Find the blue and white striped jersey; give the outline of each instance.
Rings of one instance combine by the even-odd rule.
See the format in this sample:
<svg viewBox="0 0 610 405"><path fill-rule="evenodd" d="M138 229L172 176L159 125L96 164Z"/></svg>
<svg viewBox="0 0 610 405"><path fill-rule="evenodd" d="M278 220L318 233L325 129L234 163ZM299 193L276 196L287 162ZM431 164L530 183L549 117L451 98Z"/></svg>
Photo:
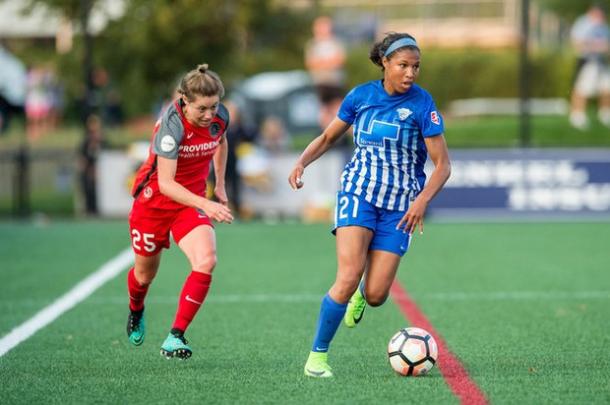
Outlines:
<svg viewBox="0 0 610 405"><path fill-rule="evenodd" d="M393 210L405 211L409 203L409 198L414 197L422 190L426 177L423 169L427 158L427 150L423 138L439 135L444 132L443 121L430 94L425 90L415 84L404 94L388 95L380 80L365 83L354 88L345 98L338 113L338 118L353 126L356 149L350 162L346 165L341 178L341 187L342 191L365 196L365 200L378 207Z"/></svg>

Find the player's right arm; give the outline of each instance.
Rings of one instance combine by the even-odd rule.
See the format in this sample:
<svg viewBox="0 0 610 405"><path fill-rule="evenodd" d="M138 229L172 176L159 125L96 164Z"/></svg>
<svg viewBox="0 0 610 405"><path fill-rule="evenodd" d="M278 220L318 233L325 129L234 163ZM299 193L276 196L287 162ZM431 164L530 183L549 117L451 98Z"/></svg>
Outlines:
<svg viewBox="0 0 610 405"><path fill-rule="evenodd" d="M351 124L347 123L336 116L333 120L323 132L309 144L298 159L288 179L290 185L295 190L303 187L302 177L305 167L306 167L325 153L349 128Z"/></svg>

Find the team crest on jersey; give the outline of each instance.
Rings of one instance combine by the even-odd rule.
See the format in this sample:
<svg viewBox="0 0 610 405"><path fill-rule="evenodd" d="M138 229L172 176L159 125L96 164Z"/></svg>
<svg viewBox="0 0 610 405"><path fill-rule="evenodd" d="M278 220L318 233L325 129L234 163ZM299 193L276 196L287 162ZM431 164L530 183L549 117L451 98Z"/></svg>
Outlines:
<svg viewBox="0 0 610 405"><path fill-rule="evenodd" d="M153 191L151 187L149 186L148 186L144 189L144 193L143 194L146 199L151 198L153 194Z"/></svg>
<svg viewBox="0 0 610 405"><path fill-rule="evenodd" d="M437 124L435 125L440 125L440 119L438 113L436 111L432 111L431 114L431 119L432 123Z"/></svg>
<svg viewBox="0 0 610 405"><path fill-rule="evenodd" d="M406 108L400 108L396 110L398 114L400 120L402 121L406 120L413 112L410 109Z"/></svg>
<svg viewBox="0 0 610 405"><path fill-rule="evenodd" d="M215 122L211 124L209 131L211 136L217 136L219 133L221 128L219 124Z"/></svg>

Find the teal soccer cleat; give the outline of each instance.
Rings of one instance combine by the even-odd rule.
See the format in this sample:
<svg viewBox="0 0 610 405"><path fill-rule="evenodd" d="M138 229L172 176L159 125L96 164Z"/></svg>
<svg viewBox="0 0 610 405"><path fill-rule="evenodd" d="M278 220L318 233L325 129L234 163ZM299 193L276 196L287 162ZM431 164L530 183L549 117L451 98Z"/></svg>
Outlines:
<svg viewBox="0 0 610 405"><path fill-rule="evenodd" d="M175 357L185 360L192 356L192 349L188 345L188 343L184 336L170 333L164 342L161 347L160 354L164 356L168 359Z"/></svg>
<svg viewBox="0 0 610 405"><path fill-rule="evenodd" d="M129 341L134 345L137 346L141 345L143 343L145 334L145 325L143 311L143 309L139 311L130 311L127 322L127 333Z"/></svg>

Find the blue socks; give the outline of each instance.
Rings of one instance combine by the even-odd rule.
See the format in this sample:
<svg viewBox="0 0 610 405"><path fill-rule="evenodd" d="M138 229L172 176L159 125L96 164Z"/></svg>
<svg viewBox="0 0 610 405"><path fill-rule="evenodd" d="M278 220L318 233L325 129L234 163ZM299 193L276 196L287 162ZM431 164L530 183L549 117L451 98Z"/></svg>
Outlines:
<svg viewBox="0 0 610 405"><path fill-rule="evenodd" d="M327 352L330 344L346 311L347 304L340 304L334 301L327 293L322 300L316 333L311 351L318 352Z"/></svg>

